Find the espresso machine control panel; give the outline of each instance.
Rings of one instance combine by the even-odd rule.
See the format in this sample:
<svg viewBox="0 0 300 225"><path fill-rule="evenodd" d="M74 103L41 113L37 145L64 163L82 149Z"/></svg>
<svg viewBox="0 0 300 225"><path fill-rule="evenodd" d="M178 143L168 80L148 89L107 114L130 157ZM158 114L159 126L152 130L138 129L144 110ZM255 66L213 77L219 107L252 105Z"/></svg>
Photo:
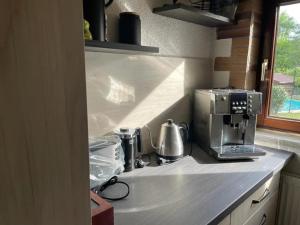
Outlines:
<svg viewBox="0 0 300 225"><path fill-rule="evenodd" d="M245 114L254 115L261 113L262 96L259 92L243 90L214 90L210 92L211 96L211 112L215 114L222 115L220 114L227 115L241 115Z"/></svg>
<svg viewBox="0 0 300 225"><path fill-rule="evenodd" d="M247 93L231 93L230 96L230 114L247 114L248 104Z"/></svg>

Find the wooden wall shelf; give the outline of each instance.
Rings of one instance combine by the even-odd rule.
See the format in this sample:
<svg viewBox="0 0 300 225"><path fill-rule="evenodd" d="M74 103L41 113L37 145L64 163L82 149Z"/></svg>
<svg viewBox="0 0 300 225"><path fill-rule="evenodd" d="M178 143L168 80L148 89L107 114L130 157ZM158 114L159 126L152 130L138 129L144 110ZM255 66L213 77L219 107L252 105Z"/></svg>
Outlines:
<svg viewBox="0 0 300 225"><path fill-rule="evenodd" d="M180 4L168 4L161 7L155 8L153 9L153 13L158 14L164 16L173 18L189 22L206 26L211 27L215 27L227 25L231 24L234 22L232 20L226 17L214 14L213 13L198 9L194 7L178 3Z"/></svg>

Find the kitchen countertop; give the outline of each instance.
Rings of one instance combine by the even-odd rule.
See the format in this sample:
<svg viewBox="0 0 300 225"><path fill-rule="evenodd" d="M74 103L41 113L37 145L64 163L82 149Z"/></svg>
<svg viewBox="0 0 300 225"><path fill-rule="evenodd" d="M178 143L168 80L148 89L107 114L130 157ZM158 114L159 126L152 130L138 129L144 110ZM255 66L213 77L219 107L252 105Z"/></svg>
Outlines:
<svg viewBox="0 0 300 225"><path fill-rule="evenodd" d="M244 200L248 197L264 183L268 179L274 174L280 171L291 157L293 153L285 151L263 147L266 151L266 155L255 160L231 162L219 162L200 149L197 145L193 145L193 152L192 156L186 156L182 159L174 163L158 166L152 163L144 168L121 174L119 179L129 184L131 193L127 198L120 201L112 202L114 208L116 225L196 225L217 224L229 214ZM115 185L108 189L104 194L109 195L120 192L121 186ZM153 159L153 155L148 157Z"/></svg>

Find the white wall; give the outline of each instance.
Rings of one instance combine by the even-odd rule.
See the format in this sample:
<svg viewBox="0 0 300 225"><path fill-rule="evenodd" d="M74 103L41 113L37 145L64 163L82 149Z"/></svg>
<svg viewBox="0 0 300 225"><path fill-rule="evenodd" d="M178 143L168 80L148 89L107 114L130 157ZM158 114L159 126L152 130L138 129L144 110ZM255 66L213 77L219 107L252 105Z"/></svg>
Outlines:
<svg viewBox="0 0 300 225"><path fill-rule="evenodd" d="M195 88L210 88L212 84L212 65L213 45L215 38L215 29L193 24L157 15L152 13L152 7L162 5L165 1L147 0L115 0L113 4L107 11L109 23L109 38L113 41L117 40L117 20L119 11L134 11L140 15L142 23L142 45L158 46L161 52L157 55L139 55L108 53L91 51L86 51L86 69L87 87L89 130L89 136L100 136L122 126L133 127L148 125L154 130L154 138L158 135L160 124L168 118L172 118L178 121L190 122L191 102L190 95ZM148 139L144 132L144 146L146 151L150 150Z"/></svg>
<svg viewBox="0 0 300 225"><path fill-rule="evenodd" d="M228 38L230 39L223 39L215 40L213 48L214 49L213 53L213 57L214 59L217 57L231 57L232 45L232 38ZM213 73L213 77L212 84L214 88L224 88L229 87L230 73L230 71L214 71Z"/></svg>
<svg viewBox="0 0 300 225"><path fill-rule="evenodd" d="M156 46L160 48L160 54L165 55L192 57L197 57L210 58L212 53L213 40L215 39L215 29L202 26L158 15L152 13L152 8L161 6L166 3L171 3L173 0L115 0L113 4L107 9L108 23L108 36L110 41L118 41L118 20L120 12L129 11L133 11L140 15L142 27L142 31L141 33L143 45Z"/></svg>

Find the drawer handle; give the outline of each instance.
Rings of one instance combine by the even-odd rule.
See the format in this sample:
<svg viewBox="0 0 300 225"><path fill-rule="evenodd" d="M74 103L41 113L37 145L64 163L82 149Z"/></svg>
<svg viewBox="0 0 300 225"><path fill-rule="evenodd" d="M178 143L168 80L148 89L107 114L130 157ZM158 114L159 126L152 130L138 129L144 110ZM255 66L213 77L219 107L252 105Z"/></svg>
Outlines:
<svg viewBox="0 0 300 225"><path fill-rule="evenodd" d="M266 214L264 214L261 221L259 225L265 225L267 218Z"/></svg>
<svg viewBox="0 0 300 225"><path fill-rule="evenodd" d="M267 190L266 188L262 196L257 200L252 200L252 204L259 204L260 203L266 198L270 195L270 191L267 187Z"/></svg>

